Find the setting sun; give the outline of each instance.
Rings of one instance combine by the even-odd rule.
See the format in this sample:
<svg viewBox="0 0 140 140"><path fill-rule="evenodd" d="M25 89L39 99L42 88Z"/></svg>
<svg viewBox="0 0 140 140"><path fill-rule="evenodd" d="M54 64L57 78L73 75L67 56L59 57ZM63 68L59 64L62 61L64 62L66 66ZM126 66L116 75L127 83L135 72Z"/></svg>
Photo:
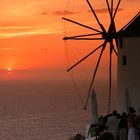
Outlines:
<svg viewBox="0 0 140 140"><path fill-rule="evenodd" d="M12 71L12 68L9 68L7 69L9 73L10 72Z"/></svg>

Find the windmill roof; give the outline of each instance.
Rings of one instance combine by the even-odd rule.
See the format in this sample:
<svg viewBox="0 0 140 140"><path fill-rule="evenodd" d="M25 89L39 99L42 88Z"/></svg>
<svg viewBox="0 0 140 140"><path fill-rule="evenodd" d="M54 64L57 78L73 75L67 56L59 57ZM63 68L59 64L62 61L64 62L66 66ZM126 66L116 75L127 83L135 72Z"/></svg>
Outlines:
<svg viewBox="0 0 140 140"><path fill-rule="evenodd" d="M140 11L135 18L123 29L125 30L120 31L119 34L120 36L125 37L136 37L140 36Z"/></svg>

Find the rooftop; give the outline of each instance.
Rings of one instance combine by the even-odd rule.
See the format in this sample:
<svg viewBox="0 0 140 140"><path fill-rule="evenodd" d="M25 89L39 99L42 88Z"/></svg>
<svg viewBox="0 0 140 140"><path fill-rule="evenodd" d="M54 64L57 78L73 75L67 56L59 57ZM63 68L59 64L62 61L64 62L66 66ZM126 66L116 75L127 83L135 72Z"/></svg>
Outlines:
<svg viewBox="0 0 140 140"><path fill-rule="evenodd" d="M119 32L119 36L126 37L136 37L140 36L140 11L129 23L124 29Z"/></svg>

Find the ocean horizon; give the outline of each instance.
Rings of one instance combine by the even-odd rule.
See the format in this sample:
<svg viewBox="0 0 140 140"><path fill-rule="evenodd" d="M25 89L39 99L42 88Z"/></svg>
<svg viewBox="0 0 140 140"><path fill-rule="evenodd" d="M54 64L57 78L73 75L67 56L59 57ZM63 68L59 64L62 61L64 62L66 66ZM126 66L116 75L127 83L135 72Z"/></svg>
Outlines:
<svg viewBox="0 0 140 140"><path fill-rule="evenodd" d="M31 80L18 80L14 81L1 81L0 84L0 139L3 140L34 140L68 140L72 136L73 136L77 133L85 134L86 125L91 122L91 109L89 104L86 111L84 110L78 95L76 94L71 82L63 80L53 81L49 81L41 80L37 81Z"/></svg>

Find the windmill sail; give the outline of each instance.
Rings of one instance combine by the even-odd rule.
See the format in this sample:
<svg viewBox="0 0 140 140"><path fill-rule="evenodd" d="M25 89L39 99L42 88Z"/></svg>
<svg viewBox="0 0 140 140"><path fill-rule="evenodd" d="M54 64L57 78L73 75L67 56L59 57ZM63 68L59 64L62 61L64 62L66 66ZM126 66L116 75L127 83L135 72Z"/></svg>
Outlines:
<svg viewBox="0 0 140 140"><path fill-rule="evenodd" d="M71 71L80 65L85 61L91 57L91 55L94 55L98 52L96 51L100 51L96 64L94 71L93 69L93 74L92 74L88 90L87 91L87 97L85 101L85 104L84 109L86 109L93 86L94 88L95 86L95 80L97 76L97 73L99 69L101 61L103 58L103 54L105 54L105 51L108 50L109 59L108 64L109 64L108 69L108 80L109 78L108 87L108 109L107 113L110 113L111 109L112 89L112 76L113 56L114 54L117 58L118 56L118 50L119 46L118 45L118 41L120 33L120 31L124 29L127 25L122 28L121 30L117 30L116 26L115 19L117 15L118 10L121 4L122 0L117 0L117 3L116 3L112 0L111 1L107 0L105 0L106 5L108 10L110 20L109 27L107 28L102 24L101 20L97 14L94 6L94 2L92 2L88 0L85 1L89 11L91 12L92 16L92 20L96 21L97 25L98 23L98 28L93 27L84 23L82 22L84 21L79 22L79 21L64 17L62 19L70 24L72 24L75 26L77 26L77 29L81 27L87 29L88 29L89 33L74 35L70 35L72 36L67 35L62 39L67 40L86 41L84 40L91 41L102 41L102 43L91 51L92 52L88 53L84 56L78 60L73 64L69 67L67 71L69 72ZM133 21L135 18L134 16L134 18Z"/></svg>

